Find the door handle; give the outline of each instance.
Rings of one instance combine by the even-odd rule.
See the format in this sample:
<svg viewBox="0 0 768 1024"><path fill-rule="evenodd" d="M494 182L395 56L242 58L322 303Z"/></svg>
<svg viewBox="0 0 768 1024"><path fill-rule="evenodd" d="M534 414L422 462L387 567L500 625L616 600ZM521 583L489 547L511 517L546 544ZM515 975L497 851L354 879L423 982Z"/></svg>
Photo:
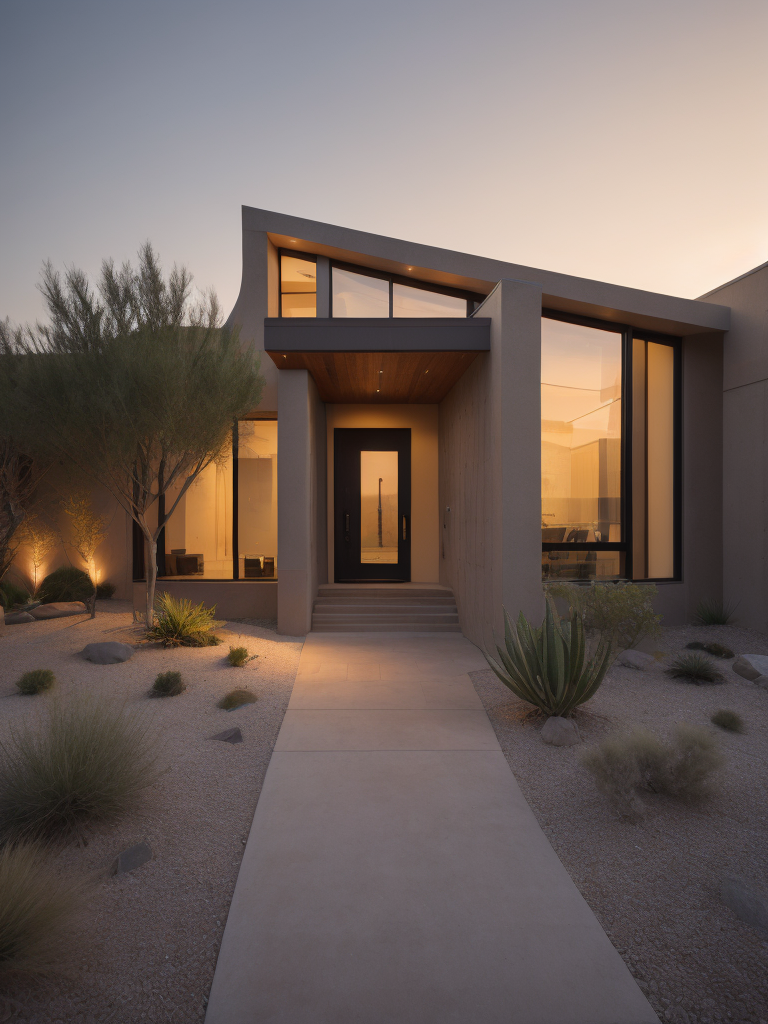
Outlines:
<svg viewBox="0 0 768 1024"><path fill-rule="evenodd" d="M403 515L402 520L402 539L405 540L407 539L406 518L407 516Z"/></svg>
<svg viewBox="0 0 768 1024"><path fill-rule="evenodd" d="M350 516L348 512L344 516L345 523L344 527L345 531L345 541L348 542L350 541Z"/></svg>

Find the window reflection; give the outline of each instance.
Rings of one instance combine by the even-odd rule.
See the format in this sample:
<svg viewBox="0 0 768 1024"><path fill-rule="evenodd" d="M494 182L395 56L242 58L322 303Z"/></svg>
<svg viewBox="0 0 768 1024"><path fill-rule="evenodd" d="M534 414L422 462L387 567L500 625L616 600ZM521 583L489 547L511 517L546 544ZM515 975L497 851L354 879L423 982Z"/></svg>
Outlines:
<svg viewBox="0 0 768 1024"><path fill-rule="evenodd" d="M575 543L616 542L622 540L621 513L622 336L620 332L605 331L544 317L542 321L541 390L542 540L546 543ZM618 574L618 558L590 558L592 575L610 577ZM552 575L558 575L556 563L568 563L570 558L554 557L569 553L550 552L545 560Z"/></svg>
<svg viewBox="0 0 768 1024"><path fill-rule="evenodd" d="M313 260L281 254L280 263L281 293L281 316L286 317L316 317L316 264Z"/></svg>
<svg viewBox="0 0 768 1024"><path fill-rule="evenodd" d="M380 318L389 317L389 280L365 275L334 267L332 271L332 316L344 318L360 317L365 318Z"/></svg>
<svg viewBox="0 0 768 1024"><path fill-rule="evenodd" d="M233 485L232 473L233 461L230 447L225 459L211 464L197 476L185 493L165 526L165 577L183 577L217 579L232 579L232 503ZM166 493L166 508L170 511L184 482L180 481Z"/></svg>
<svg viewBox="0 0 768 1024"><path fill-rule="evenodd" d="M271 578L276 576L277 568L277 420L259 420L255 421L240 421L238 425L238 531L239 573L240 579Z"/></svg>
<svg viewBox="0 0 768 1024"><path fill-rule="evenodd" d="M393 317L467 317L467 303L465 299L402 284L394 283L393 288Z"/></svg>

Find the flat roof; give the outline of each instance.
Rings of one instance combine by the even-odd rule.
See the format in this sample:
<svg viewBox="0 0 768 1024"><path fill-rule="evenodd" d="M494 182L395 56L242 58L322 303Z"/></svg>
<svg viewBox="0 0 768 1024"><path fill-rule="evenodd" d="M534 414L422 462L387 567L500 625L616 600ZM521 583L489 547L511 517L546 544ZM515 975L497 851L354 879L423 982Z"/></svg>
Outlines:
<svg viewBox="0 0 768 1024"><path fill-rule="evenodd" d="M538 269L343 227L243 205L242 222L244 232L265 232L277 247L303 251L424 281L487 295L500 280L507 279L536 283L543 289L543 307L675 335L728 331L730 324L730 307L704 301L687 299Z"/></svg>

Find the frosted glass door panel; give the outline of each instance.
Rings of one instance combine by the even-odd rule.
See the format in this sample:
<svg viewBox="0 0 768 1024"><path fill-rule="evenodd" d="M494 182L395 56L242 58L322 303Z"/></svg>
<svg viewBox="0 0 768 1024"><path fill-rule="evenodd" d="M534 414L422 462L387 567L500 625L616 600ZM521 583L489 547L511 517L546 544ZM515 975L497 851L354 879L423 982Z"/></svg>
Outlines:
<svg viewBox="0 0 768 1024"><path fill-rule="evenodd" d="M360 451L361 549L361 563L398 564L398 451Z"/></svg>

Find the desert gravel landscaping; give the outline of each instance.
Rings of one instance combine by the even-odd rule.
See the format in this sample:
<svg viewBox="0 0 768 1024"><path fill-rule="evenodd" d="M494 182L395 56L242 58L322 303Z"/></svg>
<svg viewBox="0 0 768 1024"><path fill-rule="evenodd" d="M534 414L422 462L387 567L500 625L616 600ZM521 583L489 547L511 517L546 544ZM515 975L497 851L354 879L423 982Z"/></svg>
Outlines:
<svg viewBox="0 0 768 1024"><path fill-rule="evenodd" d="M7 992L0 1019L42 1024L202 1020L226 917L260 789L293 685L304 638L280 637L274 630L248 622L232 623L217 631L224 641L219 647L170 649L141 645L127 663L92 665L78 654L87 643L101 640L137 641L128 602L99 602L97 618L73 617L9 626L0 637L1 735L42 708L49 696L21 697L14 684L24 671L50 667L58 678L54 692L64 697L81 692L143 708L158 731L164 774L143 798L136 811L114 822L88 827L81 843L71 842L55 854L61 869L86 873L92 878L82 917L72 935L72 962L66 975L36 987L17 985ZM112 877L109 870L118 853L144 841L152 848L152 859L132 872ZM188 687L180 696L151 700L146 695L158 672L180 670ZM217 700L234 687L245 687L258 696L256 702L229 712L216 708ZM243 646L258 657L239 669L225 661L230 646ZM209 737L234 727L241 729L243 743L218 742Z"/></svg>
<svg viewBox="0 0 768 1024"><path fill-rule="evenodd" d="M489 670L471 674L510 766L550 842L662 1020L682 1024L706 1024L716 1021L762 1024L768 1023L768 936L743 922L719 899L721 877L737 875L765 897L768 890L768 692L731 671L732 660L713 659L726 680L721 684L699 686L672 679L663 670L692 640L717 641L737 653L768 654L768 637L729 625L664 629L662 637L642 646L658 658L658 668L641 671L614 665L594 698L575 716L585 744L596 742L609 733L639 725L665 736L677 721L710 727L717 735L727 760L711 800L690 805L659 796L648 796L645 816L636 821L620 819L596 789L593 779L578 762L579 747L555 747L544 744L539 735L544 719L527 717L526 708ZM721 708L733 709L744 719L747 731L739 736L710 726L710 715Z"/></svg>

